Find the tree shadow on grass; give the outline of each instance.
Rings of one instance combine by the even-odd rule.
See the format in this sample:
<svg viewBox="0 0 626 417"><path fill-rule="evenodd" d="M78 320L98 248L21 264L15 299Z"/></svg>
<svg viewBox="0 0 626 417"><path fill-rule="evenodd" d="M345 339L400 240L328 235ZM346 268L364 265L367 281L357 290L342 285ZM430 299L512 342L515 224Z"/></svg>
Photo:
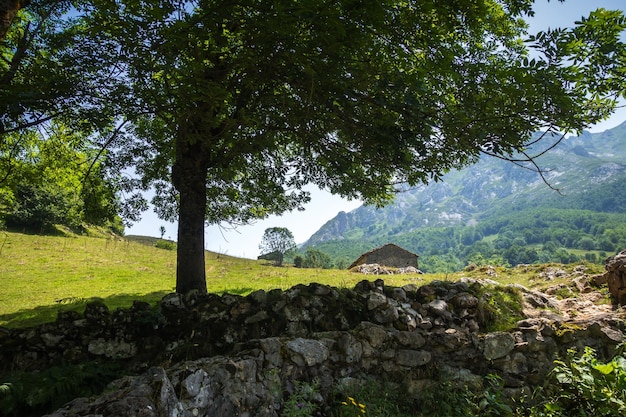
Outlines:
<svg viewBox="0 0 626 417"><path fill-rule="evenodd" d="M111 312L121 308L127 308L132 306L134 300L145 302L154 305L160 301L170 291L157 291L147 294L117 294L106 297L96 297L86 298L70 297L58 300L53 304L26 309L19 310L13 313L4 314L0 315L0 326L8 328L22 328L35 326L41 324L55 321L59 312L72 311L83 313L87 303L95 301L100 301L106 304Z"/></svg>

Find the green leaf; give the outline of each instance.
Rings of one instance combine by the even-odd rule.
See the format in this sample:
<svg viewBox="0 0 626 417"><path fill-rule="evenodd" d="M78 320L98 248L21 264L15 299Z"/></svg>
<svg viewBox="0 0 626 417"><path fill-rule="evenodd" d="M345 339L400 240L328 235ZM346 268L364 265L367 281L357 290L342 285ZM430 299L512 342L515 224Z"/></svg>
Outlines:
<svg viewBox="0 0 626 417"><path fill-rule="evenodd" d="M607 375L612 373L615 369L615 367L613 363L608 363L606 364L598 364L593 366L593 368L597 370L604 375Z"/></svg>

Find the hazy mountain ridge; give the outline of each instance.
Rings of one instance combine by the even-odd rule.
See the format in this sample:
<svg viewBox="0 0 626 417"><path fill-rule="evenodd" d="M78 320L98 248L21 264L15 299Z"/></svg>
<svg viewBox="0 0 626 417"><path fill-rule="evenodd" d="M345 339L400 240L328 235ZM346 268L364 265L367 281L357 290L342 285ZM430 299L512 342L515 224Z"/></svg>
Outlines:
<svg viewBox="0 0 626 417"><path fill-rule="evenodd" d="M596 212L617 213L626 213L626 187L626 123L601 133L585 132L579 136L566 138L553 149L537 159L538 164L544 171L547 182L560 193L549 187L536 172L516 166L512 163L491 157L483 157L474 165L447 173L441 182L406 190L398 194L393 204L380 209L362 206L348 213L342 212L323 226L304 244L303 248L321 245L327 248L333 242L343 242L344 247L349 241L355 242L355 248L366 246L368 242L393 241L405 240L406 235L427 228L439 227L476 226L490 218L514 215L521 211L546 208L589 210Z"/></svg>

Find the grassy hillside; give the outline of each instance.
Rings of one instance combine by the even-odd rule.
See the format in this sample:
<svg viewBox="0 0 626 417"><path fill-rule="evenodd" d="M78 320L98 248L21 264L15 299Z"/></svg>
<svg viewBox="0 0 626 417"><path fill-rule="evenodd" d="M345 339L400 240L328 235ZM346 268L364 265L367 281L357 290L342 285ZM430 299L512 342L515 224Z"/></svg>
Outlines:
<svg viewBox="0 0 626 417"><path fill-rule="evenodd" d="M0 232L0 276L3 284L0 290L0 327L22 327L55 320L57 312L63 310L83 310L86 302L93 299L103 299L111 310L130 306L137 298L154 304L166 294L174 291L176 251L155 248L149 240L142 243L129 240L75 236L68 237L29 235L10 232ZM209 292L245 295L255 290L286 289L298 284L320 283L340 287L352 287L361 280L375 278L343 270L298 269L290 266L276 267L267 262L243 259L207 252L206 261ZM387 284L400 286L409 283L422 284L437 279L457 279L463 276L489 277L479 268L471 272L459 272L451 274L438 274L383 276ZM507 270L500 268L496 279L503 283L520 283L526 285L542 285L541 281L533 281L545 265L538 265L524 269L518 268ZM602 266L589 266L601 272Z"/></svg>
<svg viewBox="0 0 626 417"><path fill-rule="evenodd" d="M175 277L176 251L154 248L152 240L138 239L128 240L79 236L70 237L29 235L10 232L0 232L0 276L2 280L0 291L0 326L14 327L54 320L58 311L72 309L81 310L86 302L95 298L104 300L111 309L130 306L136 298L152 303L160 300L165 294L175 291ZM352 286L364 277L347 271L300 269L289 267L275 267L267 262L236 258L215 253L206 252L207 279L209 291L219 293L246 294L258 289L288 288L299 283L319 282L339 286Z"/></svg>

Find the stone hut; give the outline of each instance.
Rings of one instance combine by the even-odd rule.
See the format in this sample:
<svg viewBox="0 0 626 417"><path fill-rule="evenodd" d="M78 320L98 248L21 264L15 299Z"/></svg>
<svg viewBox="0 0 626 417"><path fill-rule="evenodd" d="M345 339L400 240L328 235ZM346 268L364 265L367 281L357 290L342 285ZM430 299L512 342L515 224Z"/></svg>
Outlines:
<svg viewBox="0 0 626 417"><path fill-rule="evenodd" d="M377 264L388 267L399 268L413 267L418 269L418 255L408 251L394 244L387 244L363 254L347 268L350 269L363 264Z"/></svg>

